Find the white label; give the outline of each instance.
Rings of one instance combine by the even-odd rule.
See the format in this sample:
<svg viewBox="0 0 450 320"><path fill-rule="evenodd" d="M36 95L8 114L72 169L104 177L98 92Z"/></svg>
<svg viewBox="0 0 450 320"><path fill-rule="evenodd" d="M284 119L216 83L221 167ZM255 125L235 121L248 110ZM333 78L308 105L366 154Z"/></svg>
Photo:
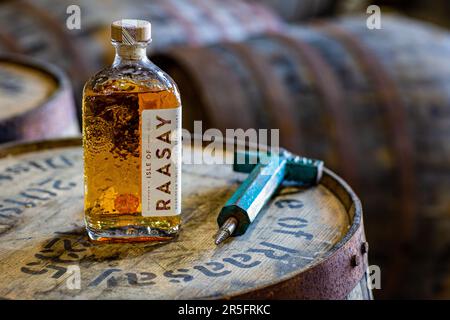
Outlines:
<svg viewBox="0 0 450 320"><path fill-rule="evenodd" d="M141 136L142 150L141 160L142 166L142 197L142 215L146 217L153 216L171 216L180 214L181 210L181 107L171 109L159 109L143 110L142 115L142 138Z"/></svg>

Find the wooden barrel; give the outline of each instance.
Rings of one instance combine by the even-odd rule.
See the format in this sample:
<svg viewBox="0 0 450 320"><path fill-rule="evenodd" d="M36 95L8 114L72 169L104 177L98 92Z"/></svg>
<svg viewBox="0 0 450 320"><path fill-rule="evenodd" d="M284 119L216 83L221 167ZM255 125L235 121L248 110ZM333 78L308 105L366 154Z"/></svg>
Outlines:
<svg viewBox="0 0 450 320"><path fill-rule="evenodd" d="M13 0L0 4L0 52L23 53L58 65L66 70L77 87L76 93L80 93L86 79L105 65L111 63L114 52L110 42L110 23L115 20L124 18L139 18L149 20L153 23L153 42L151 48L158 51L181 44L199 45L224 40L242 40L250 35L277 30L282 27L281 20L265 7L256 3L249 3L239 0L222 1L218 0L136 0L132 1L110 0L93 1L89 0L58 0ZM73 24L73 5L78 6L80 15L80 29L68 29L67 25Z"/></svg>
<svg viewBox="0 0 450 320"><path fill-rule="evenodd" d="M29 1L6 1L0 4L0 53L25 54L37 59L48 62L54 63L66 70L72 79L85 79L88 73L85 59L82 57L80 49L74 41L72 41L65 28L65 23L61 24L53 17L48 13L52 11L34 5ZM90 53L93 51L87 50L86 53Z"/></svg>
<svg viewBox="0 0 450 320"><path fill-rule="evenodd" d="M349 0L342 0L337 3L333 12L339 14L360 13L365 13L367 7L374 4L379 6L383 13L390 12L396 12L399 14L403 14L413 18L418 19L442 26L446 28L450 28L450 24L448 20L448 12L450 12L450 6L448 1L444 0L413 1L405 0L379 0L375 1L367 0L361 0L357 1Z"/></svg>
<svg viewBox="0 0 450 320"><path fill-rule="evenodd" d="M332 11L334 7L334 1L326 0L285 0L281 1L277 0L248 0L253 1L267 5L275 11L284 19L291 22L305 20L318 17Z"/></svg>
<svg viewBox="0 0 450 320"><path fill-rule="evenodd" d="M26 57L20 57L0 56L0 143L16 140L38 140L48 138L75 136L79 135L79 130L72 90L66 77L60 70L51 65L37 62Z"/></svg>
<svg viewBox="0 0 450 320"><path fill-rule="evenodd" d="M366 26L366 17L356 17L291 28L288 33L265 35L248 40L244 43L224 43L204 48L185 48L156 56L152 59L171 75L179 85L183 99L185 127L190 129L193 120L203 120L204 127L224 128L279 128L282 145L303 155L324 159L327 165L342 175L361 196L367 212L368 237L373 249L373 262L382 268L384 277L380 295L386 297L450 297L450 287L445 281L450 275L449 269L440 266L449 264L450 227L447 221L450 208L450 97L449 93L450 81L450 38L447 32L431 26L403 18L383 15L383 29L370 31Z"/></svg>
<svg viewBox="0 0 450 320"><path fill-rule="evenodd" d="M357 197L343 180L327 169L318 187L305 189L284 185L243 236L229 239L219 247L214 244L218 212L245 177L244 173L233 173L230 165L183 164L182 229L178 238L169 243L107 244L91 244L84 229L83 215L82 151L79 140L73 139L7 146L0 149L0 297L4 299L69 299L73 298L102 299L161 299L236 298L279 299L283 298L310 299L371 299L366 272L367 264L367 245L364 234L361 205ZM184 155L198 156L203 148L184 145ZM81 277L78 289L71 281L78 273ZM223 156L232 157L230 153L225 152Z"/></svg>

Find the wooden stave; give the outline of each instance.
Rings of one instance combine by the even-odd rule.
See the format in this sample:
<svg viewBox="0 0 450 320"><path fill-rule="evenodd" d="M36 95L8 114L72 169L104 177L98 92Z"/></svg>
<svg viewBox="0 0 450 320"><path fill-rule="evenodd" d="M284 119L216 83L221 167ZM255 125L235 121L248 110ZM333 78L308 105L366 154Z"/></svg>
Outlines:
<svg viewBox="0 0 450 320"><path fill-rule="evenodd" d="M249 113L249 109L254 109L254 105L250 105L251 95L244 86L237 86L231 77L220 77L220 72L214 71L214 74L219 75L218 79L209 77L210 70L198 68L195 62L197 56L201 56L201 49L189 48L185 48L182 55L177 53L176 51L154 56L153 59L156 63L162 65L170 74L174 66L178 66L184 69L188 76L190 76L188 84L196 82L196 88L200 85L209 90L200 90L197 95L192 95L194 100L183 98L183 103L188 114L191 109L199 108L201 110L197 116L197 120L200 120L203 114L203 119L207 118L207 125L223 130L227 128L251 128L253 123L253 128L265 128L270 127L267 125L261 126L260 118L256 116L254 122L248 121L242 124L241 118L235 120L231 113L229 117L218 116L213 122L207 117L216 116L215 110L226 110L229 103L228 99L216 99L214 104L213 100L194 99L199 96L208 95L222 96L226 94L221 88L234 88L230 90L240 90L245 92L242 96L247 95L247 101L240 113ZM317 139L311 139L308 144L308 139L301 139L305 136L310 137L310 134L306 135L301 134L299 138L300 142L296 147L290 147L295 151L308 156L314 156L319 158L326 159L328 164L332 162L328 154L311 154ZM217 53L214 57L209 56L209 61L221 61L225 58L218 49L227 45L223 45L217 45L203 50L213 51ZM257 114L265 113L263 124L273 122L267 114L268 112L263 106L259 106ZM279 43L279 35L272 35L266 42L272 45ZM252 44L253 53L256 55L261 47ZM231 67L238 74L240 73L236 65L228 64L227 67ZM263 89L259 87L258 96L264 96ZM263 57L266 61L271 58L269 53ZM282 56L281 49L275 50L277 55ZM183 82L176 80L183 91ZM312 122L306 119L301 121L302 124ZM314 104L308 103L311 109L316 109ZM316 98L316 103L320 105L320 99ZM293 65L297 62L295 57L290 58L294 60ZM295 102L299 103L307 100L296 100ZM297 108L295 104L291 104L291 108ZM315 137L324 141L318 134ZM259 41L259 39L252 39L248 41ZM280 43L276 48L280 48ZM329 146L333 148L333 143Z"/></svg>
<svg viewBox="0 0 450 320"><path fill-rule="evenodd" d="M234 47L242 48L241 44L232 45L225 43L203 49L189 48L183 48L183 55L174 50L167 53L157 54L152 57L155 62L161 65L171 73L182 70L187 77L187 82L179 81L182 86L188 84L195 83L193 91L203 87L209 89L197 91L198 95L191 95L195 99L185 98L183 102L188 112L197 109L201 110L196 114L196 120L206 119L207 125L223 130L227 128L269 128L274 127L273 123L278 123L277 128L283 127L290 118L285 116L288 112L294 119L299 120L303 126L318 127L317 123L312 124L311 117L302 119L297 105L307 106L313 111L322 105L320 97L310 94L316 91L315 84L307 83L301 78L303 88L307 86L309 94L305 98L301 96L283 103L287 106L284 114L277 110L278 100L287 100L283 97L293 94L294 88L289 92L279 86L275 90L276 97L271 104L267 102L265 86L260 84L259 80L255 81L257 90L253 93L247 89L251 84L243 84L250 79L259 79L263 77L257 73L256 67L242 61L244 56L235 53ZM287 37L279 34L271 34L267 36L250 39L246 42L250 47L253 57L257 56L261 51L265 54L259 59L264 63L260 63L269 78L277 78L280 72L279 67L269 60L274 59L289 58L293 68L299 67L300 58L297 58L295 53L290 46L283 43ZM339 149L337 141L330 142L323 138L319 131L327 131L327 124L322 123L314 136L314 139L302 139L302 131L294 130L296 141L289 142L289 149L308 156L318 156L318 154L311 154L310 150L314 150L317 141L326 146L322 149ZM240 97L245 97L236 103L240 109L239 113L246 115L238 118L222 114L229 104L228 97L229 91L238 91ZM204 62L206 60L221 65L222 71L229 73L232 69L235 77L220 77L221 72L216 70L198 69L199 61ZM231 63L223 63L225 59L223 50L227 48L227 55L233 55L236 60L240 60L241 67ZM331 153L326 154L320 153L319 156L326 159L336 168L338 164ZM262 42L274 48L272 53L258 43ZM256 97L261 97L262 105L255 105ZM283 49L294 54L290 57L282 53ZM347 150L340 155L356 154L355 152ZM248 76L243 76L241 69L246 68ZM215 99L204 99L204 95L212 95ZM347 169L348 177L353 174ZM275 120L281 115L286 117ZM240 83L236 83L236 78L240 79ZM221 88L230 88L226 92ZM339 144L344 145L345 138ZM189 122L184 125L189 128ZM288 80L292 81L292 74ZM355 166L349 164L350 169ZM349 122L344 120L344 125ZM202 56L202 60L196 57ZM200 101L196 97L201 96ZM207 52L207 56L202 55ZM250 114L254 114L253 119ZM282 138L282 142L286 140Z"/></svg>
<svg viewBox="0 0 450 320"><path fill-rule="evenodd" d="M370 90L369 80L358 71L356 63L351 58L351 54L343 44L319 30L312 29L310 37L311 44L324 55L327 61L333 61L329 64L340 78L345 80L341 82L350 88L359 86L361 93L357 91L353 94L349 94L350 103L347 104L348 110L347 114L352 115L351 127L351 131L357 132L360 139L353 139L352 143L356 144L356 149L359 150L358 164L355 168L357 173L362 181L359 191L362 195L362 200L367 208L372 208L383 201L382 196L374 197L372 193L377 193L381 195L377 189L377 185L385 185L389 192L394 193L395 189L391 185L386 185L385 181L394 180L396 176L388 171L392 170L391 165L380 160L374 153L377 150L371 145L388 145L389 138L383 129L384 117L376 114L378 108L377 103L371 99L364 99L364 95L369 94ZM383 248L390 247L390 237L385 237L380 234L381 238L379 237L371 238L371 242L379 244L380 251L377 250L377 245L373 246L373 251L380 255ZM379 218L379 212L376 217L369 214L366 219L371 227L369 229L381 230L381 224L384 224L384 220ZM363 118L357 118L362 114L357 109L369 110L370 117L378 116L377 121L369 122ZM349 58L348 60L332 59L337 56ZM352 66L344 65L350 60L353 64ZM362 158L360 154L371 155L371 156ZM386 209L386 213L395 209ZM380 176L380 172L386 173ZM373 236L369 230L369 235Z"/></svg>
<svg viewBox="0 0 450 320"><path fill-rule="evenodd" d="M320 157L327 159L329 166L338 168L339 172L344 175L354 188L358 186L358 177L353 173L357 165L356 160L356 150L349 142L353 133L347 115L339 111L343 108L344 92L330 67L321 57L319 52L305 41L280 34L273 33L267 38L252 39L248 41L255 53L265 52L266 48L273 46L277 48L264 54L269 59L277 61L284 59L288 61L294 71L290 76L284 78L284 84L290 91L291 96L296 98L292 107L300 123L299 141L297 152L309 155L310 150L314 150L316 145L321 145L323 149L333 150L330 155L321 153ZM312 94L316 93L312 101L305 100L301 97L296 97L297 88L291 84L295 76L298 83L305 82L302 87ZM315 130L308 130L308 139L301 138L308 123L313 127L319 127ZM324 120L317 123L311 120L321 114L327 115ZM331 131L332 141L323 138L322 131ZM303 113L309 113L315 117L299 117ZM349 159L344 162L336 163L335 153L338 159ZM302 74L306 74L307 81L300 78ZM258 45L257 41L263 41L262 45ZM283 55L283 49L289 53ZM304 111L307 107L311 111ZM309 143L309 139L315 143Z"/></svg>
<svg viewBox="0 0 450 320"><path fill-rule="evenodd" d="M135 1L133 5L124 4L117 0L104 0L97 3L82 0L76 1L60 1L56 3L45 0L32 1L26 0L18 1L10 1L0 4L5 23L0 34L0 52L26 54L38 59L54 63L63 68L74 79L75 91L80 93L86 80L101 68L110 63L114 55L114 50L110 44L109 33L109 24L115 19L125 16L131 16L139 18L153 20L156 25L167 26L167 17L174 21L178 31L172 33L173 28L164 28L155 35L156 43L149 49L159 51L187 43L200 45L226 39L235 40L241 40L252 34L283 28L282 23L274 13L258 3L237 2L229 6L221 4L222 12L235 22L234 28L241 30L233 35L228 35L226 29L218 31L216 35L206 37L202 35L203 31L209 29L197 25L197 21L191 21L183 16L181 20L174 19L178 14L178 0L163 1L152 3L140 0ZM68 16L66 10L71 5L79 5L82 12L82 23L81 30L69 30L65 27ZM191 10L198 13L205 11L204 15L208 16L210 1L189 0L193 3ZM41 28L46 31L37 34L31 43L27 43L25 38L18 31L20 22L26 33ZM215 14L210 14L211 19L204 24L210 23L210 29L222 27L222 23ZM242 18L247 14L251 14L254 18L250 21ZM144 14L141 8L144 4L150 13ZM193 32L185 34L186 26ZM161 32L160 41L156 39ZM11 24L10 19L16 22ZM16 21L17 16L22 17Z"/></svg>
<svg viewBox="0 0 450 320"><path fill-rule="evenodd" d="M0 48L2 53L17 53L29 55L34 58L57 64L65 70L75 79L84 79L88 76L87 63L82 57L78 48L70 39L69 33L65 30L65 23L61 26L55 18L48 14L47 10L34 5L30 1L21 0L19 1L8 1L1 4L2 20L5 24L2 23L2 39L10 39L0 43L3 44ZM27 38L28 32L34 32L40 27L46 31L39 34L39 40ZM10 24L7 19L15 21Z"/></svg>
<svg viewBox="0 0 450 320"><path fill-rule="evenodd" d="M303 88L308 86L308 94L286 101L285 97L293 94L294 88L289 92L278 86L275 91L276 99L261 99L266 102L261 105L255 105L256 97L266 97L265 88L258 80L255 93L249 92L248 88L251 84L243 84L253 75L253 79L259 79L263 77L256 72L258 68L242 61L242 56L233 51L234 47L243 47L239 44L232 45L225 43L203 49L183 48L183 55L174 50L170 52L153 56L153 60L170 72L183 70L188 82L178 81L181 86L188 84L195 83L195 88L208 88L208 90L197 91L198 95L190 95L194 98L185 97L183 101L188 114L192 110L199 110L195 117L197 120L206 119L207 125L224 130L228 128L271 128L270 124L278 123L275 128L284 127L287 120L294 119L301 123L300 129L293 130L294 134L285 134L296 139L289 142L289 149L307 156L324 158L334 169L339 165L332 152L315 154L310 151L316 149L318 140L325 150L332 149L341 150L341 156L355 154L351 147L341 148L347 140L341 138L336 141L327 141L320 132L327 131L329 126L325 123L318 124L313 122L311 117L301 118L302 114L298 109L298 105L302 105L303 110L307 107L313 112L329 112L316 107L322 105L320 97L310 94L317 91L316 84L307 83L301 78ZM301 60L292 49L290 44L284 44L286 36L277 34L272 34L268 36L247 40L254 57L263 52L261 65L269 78L277 78L280 68L269 60L285 58L289 59L292 66L296 68ZM223 111L227 109L230 103L228 99L229 91L237 91L242 99L236 103L240 109L239 114L246 115L238 118L229 115L223 115ZM206 61L222 65L222 72L228 72L233 69L234 77L221 77L218 70L199 69L197 61ZM349 160L341 169L352 182L353 185L357 179L352 173L356 166ZM237 60L241 59L242 67L228 63L222 63L225 59L222 48L226 48ZM302 130L305 125L315 129L315 134L304 135ZM285 112L281 112L277 109L279 100L284 100ZM274 48L273 54L258 44L262 42ZM196 57L201 56L206 52L215 52L214 56L210 54L202 60ZM243 77L240 68L247 68L247 72L250 76ZM345 126L349 122L344 120L339 127ZM283 53L283 49L291 53L290 57ZM204 95L211 95L215 98L205 99ZM281 137L281 141L287 147L286 140ZM241 79L240 83L236 83L235 78ZM288 112L292 117L285 116ZM287 80L292 82L292 76ZM230 89L225 92L222 88ZM308 139L313 135L315 139ZM190 128L187 122L185 127ZM255 115L252 120L251 114Z"/></svg>
<svg viewBox="0 0 450 320"><path fill-rule="evenodd" d="M180 61L180 67L191 70L196 73L194 85L200 87L208 83L214 83L223 80L226 87L232 90L228 99L234 102L231 106L239 106L239 101L244 96L239 96L235 97L233 94L238 87L237 81L235 81L236 77L221 77L222 72L227 70L225 66L226 62L222 59L217 61L211 68L207 68L211 71L205 74L196 67L194 71L194 66L202 61L215 59L216 55L213 50L206 50L199 55L195 50L193 55L189 50L184 51L173 51L174 57ZM226 108L229 104L221 98L222 85L218 85L207 91L203 91L201 96L196 97L200 100L199 107L200 111L192 118L199 120L203 118L203 115L207 115L205 124L209 126L214 123L218 123L219 119L223 120L224 125L217 127L225 131L227 124L237 121L242 128L250 128L254 122L249 122L250 114L244 113L242 117L236 118L234 113L230 114ZM192 130L193 128L192 124L184 120L183 127Z"/></svg>
<svg viewBox="0 0 450 320"><path fill-rule="evenodd" d="M63 72L58 68L50 64L39 61L23 56L0 55L0 61L16 64L22 66L28 67L48 75L55 80L57 87L55 91L48 97L45 102L31 109L0 121L1 143L18 140L18 141L35 140L63 137L78 136L80 131L76 114L76 109L73 97L73 93L69 81Z"/></svg>
<svg viewBox="0 0 450 320"><path fill-rule="evenodd" d="M407 187L412 188L412 194L420 195L419 186L426 186L427 190L431 189L450 190L445 178L432 182L427 181L427 176L438 171L442 174L449 171L449 165L450 153L442 147L438 147L432 152L427 153L421 152L422 147L417 138L426 141L435 140L436 146L446 146L447 142L439 138L449 133L449 127L434 124L448 122L450 113L448 108L450 101L443 90L449 81L442 77L446 69L442 54L448 51L448 44L441 42L439 48L434 40L442 36L441 31L425 24L415 27L412 20L397 18L397 21L386 21L387 33L394 39L400 39L400 47L409 50L417 50L419 54L400 59L401 55L394 55L393 59L379 59L382 69L386 70L387 76L393 79L398 95L406 107L403 117L407 121L409 126L406 131L406 139L410 140L413 155L409 165L411 169L405 174L414 175L416 188L413 181L407 182ZM446 214L449 203L448 197L435 198L433 202L440 209L436 210L413 195L404 197L404 202L408 201L412 207L405 216L396 218L401 242L393 250L395 257L386 264L396 276L387 283L386 290L395 294L402 292L405 297L425 297L448 296L449 292L448 287L438 289L441 277L445 277L446 271L439 268L435 258L446 254L444 247L450 242L445 236L439 240L434 236L434 241L424 242L422 237L425 231L423 224L428 221L428 232L434 234L440 227L440 221ZM405 101L412 88L420 87L429 76L435 77L443 83L436 85L438 89L416 101L413 97ZM377 44L370 34L366 37L361 37L362 43L378 57L384 57L389 50L385 46ZM434 59L443 62L438 68L433 67L438 64L427 64L426 56L421 53L434 47L436 51ZM359 21L350 19L343 23L345 28L357 36L361 34L361 29L357 27ZM437 118L425 113L417 113L424 106L435 106L435 93L438 101L436 107L439 111ZM408 282L411 277L418 277L418 284L414 289L410 289ZM430 223L429 215L436 216L436 222ZM398 163L404 164L403 158L395 155ZM409 28L415 28L416 33L407 33ZM414 265L417 260L423 261L422 266ZM402 63L402 69L396 68L396 63ZM397 33L388 32L394 28L398 28ZM402 205L393 210L401 210L406 207ZM407 68L416 71L406 73ZM417 44L412 49L411 42ZM434 250L429 249L429 245L434 246ZM407 267L410 263L414 263L413 267ZM422 71L425 76L419 76ZM441 154L435 158L434 154Z"/></svg>
<svg viewBox="0 0 450 320"><path fill-rule="evenodd" d="M418 172L417 183L432 186L429 181L431 176L435 177L434 181L440 181L438 187L432 187L439 192L438 202L432 209L423 199L421 204L416 204L416 213L407 213L402 217L395 213L402 207L394 202L403 190L388 182L397 180L399 176L394 167L402 157L392 155L396 152L392 147L373 150L373 145L390 146L389 129L382 129L393 125L387 125L389 117L384 110L381 115L375 99L370 98L370 75L362 74L352 58L355 50L343 44L336 38L313 25L307 29L301 28L293 31L295 37L307 42L322 54L339 79L347 79L342 82L345 92L355 93L347 105L351 116L351 130L359 135L353 141L360 152L355 170L362 183L357 188L367 209L383 206L379 210L371 209L368 215L369 239L376 244L374 249L379 259L375 261L389 269L394 255L398 255L407 260L412 258L406 251L428 253L426 258L431 264L435 257L418 238L421 233L415 230L428 215L444 217L449 204L448 198L444 194L449 188L444 178L438 179L438 175L449 170L448 161L450 153L445 139L448 135L449 101L444 91L448 86L444 71L436 72L437 76L436 82L429 82L427 87L438 93L436 98L429 94L422 98L422 103L433 105L438 116L433 117L431 113L421 109L421 102L405 100L407 111L402 117L408 117L408 125L416 128L402 129L405 143L413 143L415 150L422 150L425 145L428 151L433 144L439 152L416 152L409 167ZM374 56L379 57L389 53L389 39L399 39L398 52L413 49L408 43L416 42L422 53L427 44L433 44L434 39L429 37L430 31L437 34L434 38L439 38L441 31L422 25L416 26L409 20L386 17L384 24L391 30L397 30L397 35L387 39L377 48L376 34L358 26L365 25L363 19L343 19L337 23L361 40L362 45L373 51ZM408 72L404 65L402 70L403 74L399 74L399 67L395 68L395 62L385 59L381 68L386 69L388 77L392 77L398 87L400 99L406 99L409 90L420 86L421 77L414 71ZM386 257L385 248L392 248L392 242L398 238L396 228L385 229L385 220L395 216L398 230L405 230L394 254ZM414 293L407 288L407 283L394 285L390 293L385 292L385 296L410 296ZM426 276L421 274L422 287L418 296L433 297L432 287L426 284L429 279L435 277L432 273ZM413 37L401 39L399 35L411 28L418 32L416 38L427 38L431 40L417 40ZM336 162L330 161L330 155L316 148L314 156L324 159L336 169ZM379 117L378 122L367 122L362 116L359 121L355 120L364 114L356 110L359 105L359 110L373 110L365 114L370 118ZM419 65L425 55L410 58L409 64ZM443 61L448 44L439 50L439 61ZM403 187L415 190L411 181L404 180ZM416 197L411 194L403 196L403 202L411 206L407 201ZM391 271L386 271L389 278L401 279ZM448 240L444 240L439 246L442 252ZM387 190L383 196L378 186L383 186ZM421 72L427 75L426 68L420 67ZM429 47L440 48L435 43ZM442 86L435 83L442 80ZM402 155L402 151L396 151L398 155ZM303 137L311 136L307 132ZM251 43L252 38L245 43Z"/></svg>
<svg viewBox="0 0 450 320"><path fill-rule="evenodd" d="M333 1L325 0L286 0L282 1L274 0L263 0L259 1L270 7L283 17L286 20L291 22L305 20L317 17L327 13L333 9Z"/></svg>
<svg viewBox="0 0 450 320"><path fill-rule="evenodd" d="M254 82L258 83L258 87L261 88L261 93L263 97L264 106L272 122L277 128L282 127L285 129L279 132L280 138L284 143L285 147L292 150L297 147L297 140L300 133L294 120L296 113L292 107L292 102L288 97L286 89L278 83L271 80L276 76L273 69L270 68L270 64L266 57L255 55L253 50L242 44L227 44L237 57L238 57L246 64L253 76Z"/></svg>
<svg viewBox="0 0 450 320"><path fill-rule="evenodd" d="M153 60L158 64L163 64L168 66L168 72L172 74L178 70L183 70L180 75L187 75L186 81L193 87L200 88L207 86L209 82L214 85L208 90L197 90L202 94L184 98L183 104L190 110L200 110L192 117L188 115L187 119L199 120L203 120L207 126L214 127L224 130L237 123L238 127L245 129L256 127L261 127L265 128L269 117L266 112L258 116L257 119L252 118L250 113L245 108L246 105L252 105L256 101L263 102L262 99L256 100L262 95L260 90L247 96L243 95L233 96L223 99L223 88L230 88L231 94L238 92L244 81L251 79L251 73L242 74L242 65L235 65L236 59L231 60L229 57L236 58L227 46L218 45L211 48L205 48L201 53L195 48L185 48L182 52L174 50L162 56L153 56ZM230 100L234 103L230 104L237 106L243 115L242 117L229 116L226 110ZM210 68L201 70L196 66L206 59L209 61L215 61L213 68L220 68L217 70ZM233 76L221 77L222 71L229 70L230 67L237 71ZM191 121L185 121L183 127L193 131L193 126ZM255 107L255 111L262 109ZM191 90L186 90L189 95ZM192 104L195 100L196 107Z"/></svg>
<svg viewBox="0 0 450 320"><path fill-rule="evenodd" d="M372 84L373 90L376 92L374 102L370 104L374 111L380 106L382 108L384 128L388 133L383 143L390 151L394 160L394 172L399 172L394 175L395 181L393 190L399 199L395 205L394 211L401 212L395 216L394 221L396 231L395 236L397 240L389 248L391 259L382 263L387 271L388 275L384 289L385 294L391 294L398 287L401 271L406 267L407 255L403 252L406 245L410 244L415 222L415 206L413 205L414 179L410 180L413 165L410 160L414 159L410 142L410 133L404 122L406 118L405 109L396 89L396 83L392 82L390 76L385 72L384 67L378 63L377 57L367 50L364 44L349 30L336 24L325 23L319 22L315 27L332 41L336 42L340 45L362 70L368 84ZM380 217L369 217L371 225L374 225L373 219L380 221ZM384 244L379 244L378 248L385 248ZM388 137L394 137L392 144ZM354 118L353 123L361 122ZM375 230L382 230L378 226ZM375 248L375 255L379 254ZM366 168L363 172L370 171ZM363 195L368 191L362 191ZM380 243L378 239L374 243ZM366 198L365 203L369 203Z"/></svg>
<svg viewBox="0 0 450 320"><path fill-rule="evenodd" d="M280 282L273 285L253 288L234 295L218 297L222 299L347 299L359 299L368 300L373 299L372 292L368 285L367 274L368 261L367 252L361 249L367 243L365 239L361 204L358 198L349 185L329 169L325 168L324 175L321 182L341 201L349 216L354 218L346 235L337 242L329 252L304 272L290 278L282 277ZM35 151L81 146L81 140L77 138L65 138L67 139L47 140L19 143L11 143L3 144L0 148L0 159ZM355 257L358 257L358 265L353 263Z"/></svg>

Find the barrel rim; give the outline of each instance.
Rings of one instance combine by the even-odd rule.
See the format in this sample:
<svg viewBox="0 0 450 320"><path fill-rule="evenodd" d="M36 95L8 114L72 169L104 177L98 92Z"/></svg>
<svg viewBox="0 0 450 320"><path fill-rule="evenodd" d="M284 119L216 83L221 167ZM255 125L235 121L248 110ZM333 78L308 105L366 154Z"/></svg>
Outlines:
<svg viewBox="0 0 450 320"><path fill-rule="evenodd" d="M5 54L3 52L0 56L0 62L8 62L39 70L41 72L50 76L56 83L56 88L47 98L44 102L29 110L26 110L13 116L12 118L0 119L0 125L18 119L42 109L60 99L64 94L64 92L68 92L72 95L71 83L66 74L58 67L48 62L37 59L21 54L17 55Z"/></svg>
<svg viewBox="0 0 450 320"><path fill-rule="evenodd" d="M273 297L274 291L282 290L288 287L289 294L287 298L332 299L344 299L363 277L367 266L367 256L363 257L363 262L352 266L354 255L360 254L361 244L365 242L361 202L349 185L340 177L328 168L324 168L324 175L320 183L335 196L344 207L351 221L350 227L341 239L319 259L307 267L301 272L293 275L291 273L279 278L277 282L247 289L238 293L224 296L225 299L259 298L266 299ZM81 146L81 137L49 140L39 140L22 143L12 142L0 145L0 160L10 155L20 155L44 149L48 150ZM318 288L316 274L320 274L330 282L325 290ZM330 187L323 184L328 180L341 188L347 201ZM343 280L339 285L329 278ZM342 265L343 261L348 261L348 265ZM340 277L343 273L345 276Z"/></svg>
<svg viewBox="0 0 450 320"><path fill-rule="evenodd" d="M328 190L343 204L351 220L351 225L344 237L334 244L333 248L328 251L318 260L309 266L302 272L295 275L288 275L281 277L277 283L245 290L237 295L226 297L229 299L240 299L255 298L255 292L257 299L267 299L273 297L276 291L285 289L286 286L291 293L291 295L282 298L313 299L344 299L363 277L368 264L367 260L367 256L363 257L362 263L356 265L352 265L352 260L355 255L361 254L360 249L365 240L361 202L348 184L340 177L328 168L324 168L324 176L322 180L328 178L337 183L346 193L350 199L350 206L346 206L342 198L330 188L322 184ZM338 280L340 277L335 275L344 273L351 278L344 277L344 281L339 284L330 283L326 289L321 291L317 284L318 280L317 274L327 277L328 282L333 279ZM342 266L342 260L348 260L348 265ZM321 285L327 285L322 280ZM353 218L351 213L353 210Z"/></svg>

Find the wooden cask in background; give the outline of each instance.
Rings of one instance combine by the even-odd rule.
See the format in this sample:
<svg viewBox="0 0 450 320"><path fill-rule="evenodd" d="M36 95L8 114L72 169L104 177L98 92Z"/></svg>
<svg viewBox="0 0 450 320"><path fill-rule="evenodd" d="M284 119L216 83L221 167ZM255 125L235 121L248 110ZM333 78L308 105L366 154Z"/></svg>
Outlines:
<svg viewBox="0 0 450 320"><path fill-rule="evenodd" d="M369 30L366 26L366 19L357 17L293 27L286 33L265 35L247 40L243 43L223 43L205 48L186 48L155 56L154 61L170 74L179 85L183 99L185 127L190 128L194 120L204 120L204 127L225 128L279 128L282 145L303 155L324 159L326 164L344 176L361 196L367 215L368 236L373 248L373 262L383 269L383 289L379 293L385 297L450 297L450 287L448 283L450 260L448 249L450 242L449 214L450 210L450 40L449 33L434 27L403 18L384 15L382 30Z"/></svg>
<svg viewBox="0 0 450 320"><path fill-rule="evenodd" d="M258 217L243 236L229 239L219 247L214 244L214 236L217 230L216 218L220 209L246 176L232 172L230 165L183 165L182 231L176 240L162 244L93 244L89 242L84 227L83 218L82 152L79 140L61 140L23 145L13 145L0 149L0 187L2 191L0 198L0 297L6 299L57 299L78 298L101 299L132 299L262 298L272 299L291 298L314 299L371 299L371 294L366 281L367 253L360 201L345 182L327 169L320 184L313 188L283 187ZM67 279L78 267L81 272L81 288L68 289ZM200 153L202 148L192 148L193 153ZM189 149L185 144L185 156Z"/></svg>
<svg viewBox="0 0 450 320"><path fill-rule="evenodd" d="M264 4L271 8L287 21L296 22L303 20L311 19L333 11L335 3L335 1L329 0L261 0L246 0Z"/></svg>
<svg viewBox="0 0 450 320"><path fill-rule="evenodd" d="M81 89L88 77L112 61L114 50L110 42L110 25L112 21L125 18L148 19L153 23L153 42L150 49L160 51L182 44L200 45L225 40L242 40L251 35L282 29L282 23L278 16L260 4L236 0L223 1L219 0L134 0L130 1L114 0L100 0L96 1L86 0L16 0L0 3L0 52L21 53L56 64L64 69L71 77L77 93L81 98ZM70 17L76 13L73 5L78 6L80 17L80 28L73 27L74 19Z"/></svg>
<svg viewBox="0 0 450 320"><path fill-rule="evenodd" d="M406 15L410 17L433 23L444 27L449 28L450 24L448 19L448 15L450 11L450 3L446 0L411 1L407 0L362 0L358 1L345 0L339 1L339 5L336 5L336 12L364 12L369 5L378 5L383 13L386 12L395 12Z"/></svg>
<svg viewBox="0 0 450 320"><path fill-rule="evenodd" d="M27 57L22 57L0 56L0 143L15 140L38 140L48 138L75 136L79 135L79 130L72 90L68 80L62 71L51 65L37 62Z"/></svg>

